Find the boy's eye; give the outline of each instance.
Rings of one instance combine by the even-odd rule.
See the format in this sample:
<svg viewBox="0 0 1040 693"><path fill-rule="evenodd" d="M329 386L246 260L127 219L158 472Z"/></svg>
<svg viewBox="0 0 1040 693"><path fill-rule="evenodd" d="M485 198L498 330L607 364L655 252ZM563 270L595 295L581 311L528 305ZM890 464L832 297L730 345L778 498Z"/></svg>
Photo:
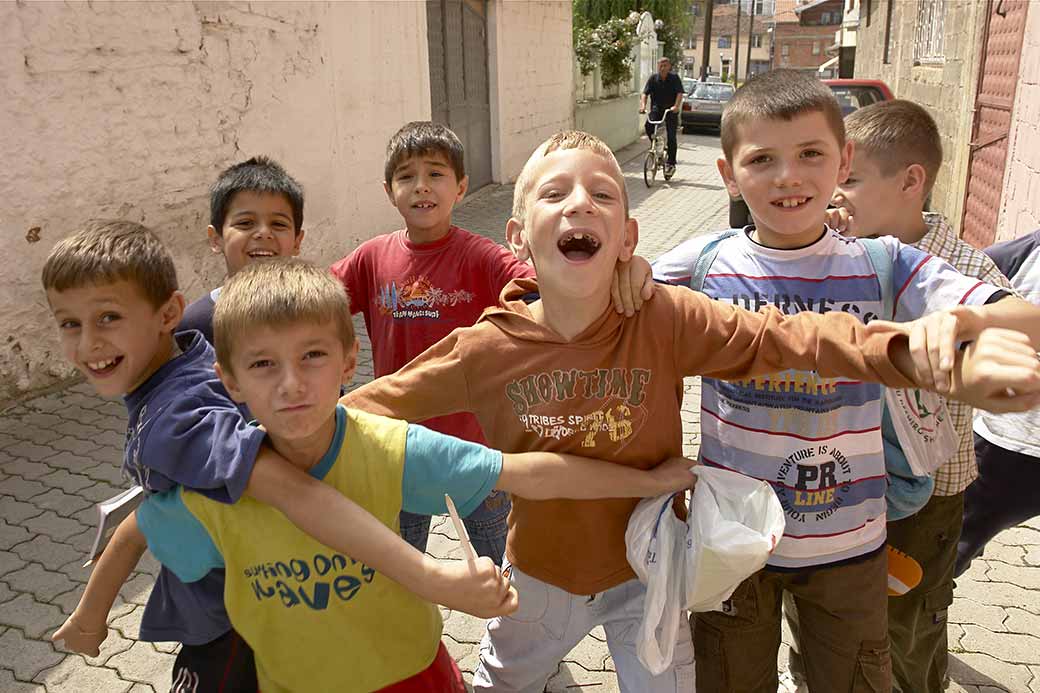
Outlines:
<svg viewBox="0 0 1040 693"><path fill-rule="evenodd" d="M248 367L250 369L261 369L271 367L274 363L269 359L259 359L250 363Z"/></svg>
<svg viewBox="0 0 1040 693"><path fill-rule="evenodd" d="M823 153L817 150L807 150L802 153L803 158L814 158L818 157L823 156Z"/></svg>
<svg viewBox="0 0 1040 693"><path fill-rule="evenodd" d="M853 185L859 182L859 180L855 178L851 177L849 177L845 182L843 185L846 186Z"/></svg>
<svg viewBox="0 0 1040 693"><path fill-rule="evenodd" d="M328 353L321 350L310 350L304 355L304 359L307 360L319 358L326 356Z"/></svg>
<svg viewBox="0 0 1040 693"><path fill-rule="evenodd" d="M598 191L592 195L598 199L609 200L614 199L614 195L609 192L605 191Z"/></svg>
<svg viewBox="0 0 1040 693"><path fill-rule="evenodd" d="M115 313L103 313L99 318L98 322L102 324L108 324L115 321L119 320L121 316Z"/></svg>
<svg viewBox="0 0 1040 693"><path fill-rule="evenodd" d="M770 157L767 155L760 155L753 158L749 163L753 165L767 163L770 161Z"/></svg>
<svg viewBox="0 0 1040 693"><path fill-rule="evenodd" d="M66 330L79 328L80 324L77 320L60 320L59 323L59 329Z"/></svg>
<svg viewBox="0 0 1040 693"><path fill-rule="evenodd" d="M542 192L541 197L544 199L556 199L562 196L562 191L555 189L550 189Z"/></svg>

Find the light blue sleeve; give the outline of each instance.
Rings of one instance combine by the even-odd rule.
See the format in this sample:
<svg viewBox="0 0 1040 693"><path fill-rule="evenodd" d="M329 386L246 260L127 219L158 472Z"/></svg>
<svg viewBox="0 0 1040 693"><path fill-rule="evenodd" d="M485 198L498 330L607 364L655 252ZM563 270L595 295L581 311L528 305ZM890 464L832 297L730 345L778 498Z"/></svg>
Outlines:
<svg viewBox="0 0 1040 693"><path fill-rule="evenodd" d="M495 487L502 469L502 453L481 445L436 432L419 425L408 426L402 486L402 509L417 514L443 514L447 511L443 495L449 494L462 517L471 514Z"/></svg>
<svg viewBox="0 0 1040 693"><path fill-rule="evenodd" d="M206 529L184 504L181 495L183 489L179 487L169 491L150 495L139 507L136 512L138 525L156 559L175 574L183 582L188 583L200 580L211 570L224 567L223 557Z"/></svg>

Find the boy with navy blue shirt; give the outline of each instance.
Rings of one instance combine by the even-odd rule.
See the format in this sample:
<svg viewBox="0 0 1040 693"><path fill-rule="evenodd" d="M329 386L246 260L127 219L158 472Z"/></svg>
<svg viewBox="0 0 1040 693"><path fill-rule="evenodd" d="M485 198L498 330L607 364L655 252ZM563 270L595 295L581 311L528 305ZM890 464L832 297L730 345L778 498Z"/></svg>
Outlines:
<svg viewBox="0 0 1040 693"><path fill-rule="evenodd" d="M412 590L422 590L431 573L442 587L455 584L453 568L436 566L333 489L298 471L271 450L261 446L265 433L247 425L213 372L214 352L198 331L172 334L184 310L171 257L149 230L130 221L91 222L86 229L56 244L41 274L49 305L58 325L64 355L102 396L124 395L130 416L123 470L150 494L188 485L216 501L231 504L247 494L276 508L322 542L367 562ZM142 639L182 642L173 677L186 676L199 682L199 690L256 691L255 671L250 650L233 631L223 606L224 578L217 569L188 586L163 568L148 602L142 623ZM107 634L106 617L119 589L145 549L133 515L121 524L95 567L80 604L55 636L74 650L95 656ZM489 560L477 569L493 588L498 572ZM470 583L478 602L487 595L479 584Z"/></svg>

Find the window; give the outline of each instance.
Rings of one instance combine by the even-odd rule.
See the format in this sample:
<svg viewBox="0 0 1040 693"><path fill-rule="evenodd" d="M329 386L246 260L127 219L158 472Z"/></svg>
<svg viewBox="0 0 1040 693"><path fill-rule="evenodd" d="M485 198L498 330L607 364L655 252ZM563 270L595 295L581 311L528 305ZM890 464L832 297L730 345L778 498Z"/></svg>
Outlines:
<svg viewBox="0 0 1040 693"><path fill-rule="evenodd" d="M685 48L691 50L696 49L697 45L697 40L696 36L692 36L686 39Z"/></svg>
<svg viewBox="0 0 1040 693"><path fill-rule="evenodd" d="M789 44L782 44L781 47L781 55L785 58L789 56Z"/></svg>
<svg viewBox="0 0 1040 693"><path fill-rule="evenodd" d="M944 62L944 28L945 0L918 0L917 22L915 28L914 53L914 64L939 64Z"/></svg>
<svg viewBox="0 0 1040 693"><path fill-rule="evenodd" d="M751 38L751 44L752 48L762 48L762 34L753 34Z"/></svg>
<svg viewBox="0 0 1040 693"><path fill-rule="evenodd" d="M819 55L820 53L820 43L817 41L813 41L812 44L812 54L815 55Z"/></svg>
<svg viewBox="0 0 1040 693"><path fill-rule="evenodd" d="M890 53L891 45L891 36L893 9L893 0L888 0L886 11L886 20L884 35L883 58L883 64L891 64L891 57Z"/></svg>
<svg viewBox="0 0 1040 693"><path fill-rule="evenodd" d="M718 48L731 48L732 36L728 35L726 36L720 36L718 39Z"/></svg>
<svg viewBox="0 0 1040 693"><path fill-rule="evenodd" d="M827 25L831 23L831 12L822 12L820 16L820 20L819 21L820 25Z"/></svg>
<svg viewBox="0 0 1040 693"><path fill-rule="evenodd" d="M757 15L761 15L765 14L765 5L764 0L755 0L754 5L754 13Z"/></svg>

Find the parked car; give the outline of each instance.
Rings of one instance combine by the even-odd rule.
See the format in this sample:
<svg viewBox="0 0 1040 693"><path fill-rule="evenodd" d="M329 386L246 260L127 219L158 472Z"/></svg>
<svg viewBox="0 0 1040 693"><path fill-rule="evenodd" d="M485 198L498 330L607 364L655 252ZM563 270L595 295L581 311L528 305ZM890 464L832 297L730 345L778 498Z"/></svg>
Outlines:
<svg viewBox="0 0 1040 693"><path fill-rule="evenodd" d="M681 122L684 133L688 133L695 125L710 125L716 127L720 127L722 112L726 104L733 96L735 89L733 85L719 82L697 82L682 104Z"/></svg>
<svg viewBox="0 0 1040 693"><path fill-rule="evenodd" d="M690 77L683 77L682 80L684 94L689 95L692 91L694 87L698 82L698 80L694 78Z"/></svg>
<svg viewBox="0 0 1040 693"><path fill-rule="evenodd" d="M865 106L882 101L894 99L894 97L890 89L883 81L866 79L827 79L822 81L829 86L837 99L841 108L843 116Z"/></svg>

